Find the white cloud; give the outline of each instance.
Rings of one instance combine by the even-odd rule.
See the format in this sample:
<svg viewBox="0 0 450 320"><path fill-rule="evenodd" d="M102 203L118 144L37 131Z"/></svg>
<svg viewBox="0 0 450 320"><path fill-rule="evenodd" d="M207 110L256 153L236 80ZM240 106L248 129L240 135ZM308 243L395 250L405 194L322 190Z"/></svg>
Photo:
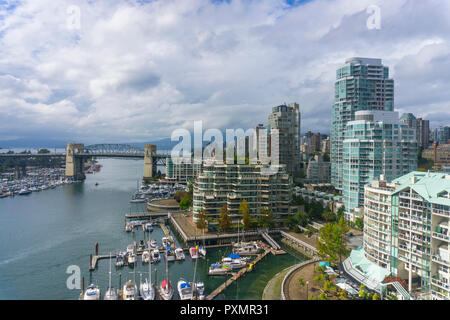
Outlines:
<svg viewBox="0 0 450 320"><path fill-rule="evenodd" d="M430 0L426 2L410 0L335 0L318 0L290 8L283 0L241 0L219 3L202 0L175 0L153 1L143 4L137 1L77 1L80 11L80 30L67 28L68 8L74 1L26 0L17 2L15 9L0 8L0 121L9 123L0 129L0 136L25 136L43 131L67 137L103 141L148 141L169 137L172 130L180 127L192 129L194 120L204 120L204 127L248 128L266 120L272 106L285 102L299 102L302 110L302 131L328 132L334 93L335 69L350 56L364 56L382 58L396 80L396 108L430 118L435 125L449 123L450 115L440 110L448 106L450 78L444 70L449 70L449 1ZM366 28L367 7L373 3L381 7L381 30L370 30Z"/></svg>

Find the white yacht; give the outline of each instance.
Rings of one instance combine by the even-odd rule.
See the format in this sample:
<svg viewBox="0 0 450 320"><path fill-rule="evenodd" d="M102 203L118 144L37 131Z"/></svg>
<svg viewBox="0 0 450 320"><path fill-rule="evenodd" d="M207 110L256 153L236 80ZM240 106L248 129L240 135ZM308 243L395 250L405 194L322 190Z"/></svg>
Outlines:
<svg viewBox="0 0 450 320"><path fill-rule="evenodd" d="M153 262L159 262L161 259L160 253L158 249L156 248L151 251L151 258Z"/></svg>
<svg viewBox="0 0 450 320"><path fill-rule="evenodd" d="M112 257L110 252L110 257L109 276L109 282L107 290L104 297L104 300L117 300L118 298L117 293L114 288L111 284L111 274L112 274L111 270L112 262Z"/></svg>
<svg viewBox="0 0 450 320"><path fill-rule="evenodd" d="M136 262L136 255L133 253L128 253L127 255L128 265L133 267Z"/></svg>
<svg viewBox="0 0 450 320"><path fill-rule="evenodd" d="M144 301L145 300L154 300L155 298L155 290L153 284L147 279L146 278L145 282L141 283L140 288L140 294Z"/></svg>
<svg viewBox="0 0 450 320"><path fill-rule="evenodd" d="M194 293L196 297L200 300L204 300L205 296L204 295L204 289L205 291L204 283L202 282L196 282L194 285Z"/></svg>
<svg viewBox="0 0 450 320"><path fill-rule="evenodd" d="M201 257L204 258L206 257L206 250L204 246L200 246L198 249L198 252Z"/></svg>
<svg viewBox="0 0 450 320"><path fill-rule="evenodd" d="M263 248L255 241L253 242L245 242L235 243L233 246L233 252L239 254L252 254L260 252Z"/></svg>
<svg viewBox="0 0 450 320"><path fill-rule="evenodd" d="M151 232L153 231L153 227L152 223L146 223L145 225L145 229L147 232Z"/></svg>
<svg viewBox="0 0 450 320"><path fill-rule="evenodd" d="M184 250L183 249L178 247L179 248L176 248L174 252L175 252L175 259L178 260L184 260L185 258Z"/></svg>
<svg viewBox="0 0 450 320"><path fill-rule="evenodd" d="M150 255L149 251L143 251L142 256L142 262L143 264L150 263Z"/></svg>
<svg viewBox="0 0 450 320"><path fill-rule="evenodd" d="M136 300L137 298L137 287L135 283L132 281L130 280L126 282L126 283L123 287L123 299L126 300Z"/></svg>
<svg viewBox="0 0 450 320"><path fill-rule="evenodd" d="M222 265L228 267L229 267L232 269L236 269L245 267L247 264L247 262L242 258L241 258L237 255L231 255L228 257L226 257L222 259Z"/></svg>
<svg viewBox="0 0 450 320"><path fill-rule="evenodd" d="M29 189L25 188L21 189L18 193L20 195L26 195L31 193L31 191Z"/></svg>
<svg viewBox="0 0 450 320"><path fill-rule="evenodd" d="M193 296L193 291L192 287L190 283L182 279L179 281L178 282L177 287L179 295L181 300L191 300Z"/></svg>
<svg viewBox="0 0 450 320"><path fill-rule="evenodd" d="M84 294L84 300L100 300L101 295L100 294L100 288L99 290L98 286L94 286L94 284L92 284L88 286Z"/></svg>
<svg viewBox="0 0 450 320"><path fill-rule="evenodd" d="M155 239L152 239L150 242L150 247L152 248L156 248L157 247L157 243Z"/></svg>

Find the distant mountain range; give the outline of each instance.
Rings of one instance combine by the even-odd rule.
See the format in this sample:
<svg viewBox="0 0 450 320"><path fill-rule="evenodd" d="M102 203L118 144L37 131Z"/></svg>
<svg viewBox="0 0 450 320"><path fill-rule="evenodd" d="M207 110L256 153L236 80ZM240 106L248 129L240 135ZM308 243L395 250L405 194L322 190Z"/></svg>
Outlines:
<svg viewBox="0 0 450 320"><path fill-rule="evenodd" d="M56 140L34 139L18 139L14 140L8 140L0 141L0 149L19 148L31 148L35 149L40 148L58 149L62 148L66 148L67 141ZM145 144L154 144L157 146L157 150L170 150L180 142L175 141L171 141L170 137L165 139L159 140L151 142L125 142L122 144L128 144L143 148L145 147ZM193 146L193 138L192 136L191 146ZM206 145L207 141L203 143ZM89 146L90 144L84 144Z"/></svg>

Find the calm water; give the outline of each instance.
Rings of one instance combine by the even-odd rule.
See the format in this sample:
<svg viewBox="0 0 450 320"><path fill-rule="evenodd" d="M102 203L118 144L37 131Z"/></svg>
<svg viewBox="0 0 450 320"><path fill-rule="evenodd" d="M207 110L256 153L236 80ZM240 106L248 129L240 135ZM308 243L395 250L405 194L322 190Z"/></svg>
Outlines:
<svg viewBox="0 0 450 320"><path fill-rule="evenodd" d="M98 284L104 294L108 281L109 260L100 260L95 271L89 273L89 254L93 253L95 243L99 242L99 253L104 254L125 250L127 245L133 243L133 235L124 231L124 213L144 210L143 204L129 204L129 200L142 174L143 168L143 160L100 159L99 163L103 165L101 172L88 176L84 183L61 186L24 196L0 199L0 299L77 299L81 290L69 290L65 284L69 276L66 272L68 266L79 265L86 284L93 283ZM254 271L228 288L216 299L260 299L264 288L268 280L279 271L288 266L304 260L304 257L291 253L287 255L277 256L270 255L257 265ZM212 291L226 279L225 277L211 277L206 275L208 265L216 261L230 249L208 249L208 260L199 260L197 267L197 278L205 282L206 294ZM186 261L169 262L169 276L174 286L181 277L191 281L194 273L194 263L187 254ZM117 288L120 274L122 275L122 286L127 279L133 279L132 269L127 267L116 269L113 264L112 284ZM152 271L156 271L158 285L165 275L165 263L162 261L152 265ZM148 266L142 266L139 257L136 269L136 279L139 284L140 273L144 280L148 275ZM163 236L162 230L157 226L150 235L160 243ZM144 239L143 231L137 231L136 240ZM177 292L173 298L178 298Z"/></svg>

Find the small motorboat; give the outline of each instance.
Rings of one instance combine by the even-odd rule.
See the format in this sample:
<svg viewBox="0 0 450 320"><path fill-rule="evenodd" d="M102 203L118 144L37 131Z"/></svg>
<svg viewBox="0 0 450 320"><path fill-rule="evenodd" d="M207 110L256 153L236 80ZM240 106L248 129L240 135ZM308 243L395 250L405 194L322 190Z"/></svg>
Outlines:
<svg viewBox="0 0 450 320"><path fill-rule="evenodd" d="M137 287L134 283L134 282L130 280L126 282L126 283L123 287L123 299L126 300L136 300L137 296Z"/></svg>
<svg viewBox="0 0 450 320"><path fill-rule="evenodd" d="M190 255L192 259L197 259L199 256L197 247L191 247L189 250Z"/></svg>
<svg viewBox="0 0 450 320"><path fill-rule="evenodd" d="M215 263L210 265L208 273L210 275L223 275L227 274L232 271L231 267L226 266L219 263Z"/></svg>
<svg viewBox="0 0 450 320"><path fill-rule="evenodd" d="M136 262L136 255L133 253L129 253L127 254L127 258L128 266L129 266L133 267Z"/></svg>
<svg viewBox="0 0 450 320"><path fill-rule="evenodd" d="M140 240L138 246L139 250L144 250L145 248L145 244L143 240Z"/></svg>
<svg viewBox="0 0 450 320"><path fill-rule="evenodd" d="M167 249L166 257L168 261L175 261L176 259L174 252L174 250L172 250L172 247L168 246Z"/></svg>
<svg viewBox="0 0 450 320"><path fill-rule="evenodd" d="M27 195L31 193L31 191L29 189L25 188L21 189L18 193L18 195Z"/></svg>
<svg viewBox="0 0 450 320"><path fill-rule="evenodd" d="M163 237L162 240L162 246L165 248L171 245L170 239L166 237Z"/></svg>
<svg viewBox="0 0 450 320"><path fill-rule="evenodd" d="M151 252L151 258L153 262L159 262L161 260L161 256L158 249L153 249Z"/></svg>
<svg viewBox="0 0 450 320"><path fill-rule="evenodd" d="M206 250L204 246L200 246L198 249L198 252L201 257L204 258L206 257Z"/></svg>
<svg viewBox="0 0 450 320"><path fill-rule="evenodd" d="M145 264L150 262L150 257L151 259L149 251L143 251L142 256L142 263Z"/></svg>
<svg viewBox="0 0 450 320"><path fill-rule="evenodd" d="M153 228L152 223L146 223L145 226L145 230L148 232L152 232L153 230Z"/></svg>
<svg viewBox="0 0 450 320"><path fill-rule="evenodd" d="M100 294L100 288L99 290L98 286L94 286L94 284L90 284L87 288L84 294L84 300L100 300L101 295Z"/></svg>
<svg viewBox="0 0 450 320"><path fill-rule="evenodd" d="M123 267L125 263L125 255L122 253L118 253L116 257L116 264L115 262L116 267Z"/></svg>
<svg viewBox="0 0 450 320"><path fill-rule="evenodd" d="M202 282L196 282L193 287L193 292L196 298L200 300L204 300L205 296L204 295L204 289L205 291L204 283Z"/></svg>
<svg viewBox="0 0 450 320"><path fill-rule="evenodd" d="M190 283L182 279L178 282L177 286L178 292L181 300L191 300L193 296L193 291L192 287Z"/></svg>
<svg viewBox="0 0 450 320"><path fill-rule="evenodd" d="M150 247L155 248L157 247L157 243L155 239L152 239L150 242Z"/></svg>
<svg viewBox="0 0 450 320"><path fill-rule="evenodd" d="M174 252L175 252L175 259L178 260L184 260L185 258L184 250L181 248L176 248Z"/></svg>

